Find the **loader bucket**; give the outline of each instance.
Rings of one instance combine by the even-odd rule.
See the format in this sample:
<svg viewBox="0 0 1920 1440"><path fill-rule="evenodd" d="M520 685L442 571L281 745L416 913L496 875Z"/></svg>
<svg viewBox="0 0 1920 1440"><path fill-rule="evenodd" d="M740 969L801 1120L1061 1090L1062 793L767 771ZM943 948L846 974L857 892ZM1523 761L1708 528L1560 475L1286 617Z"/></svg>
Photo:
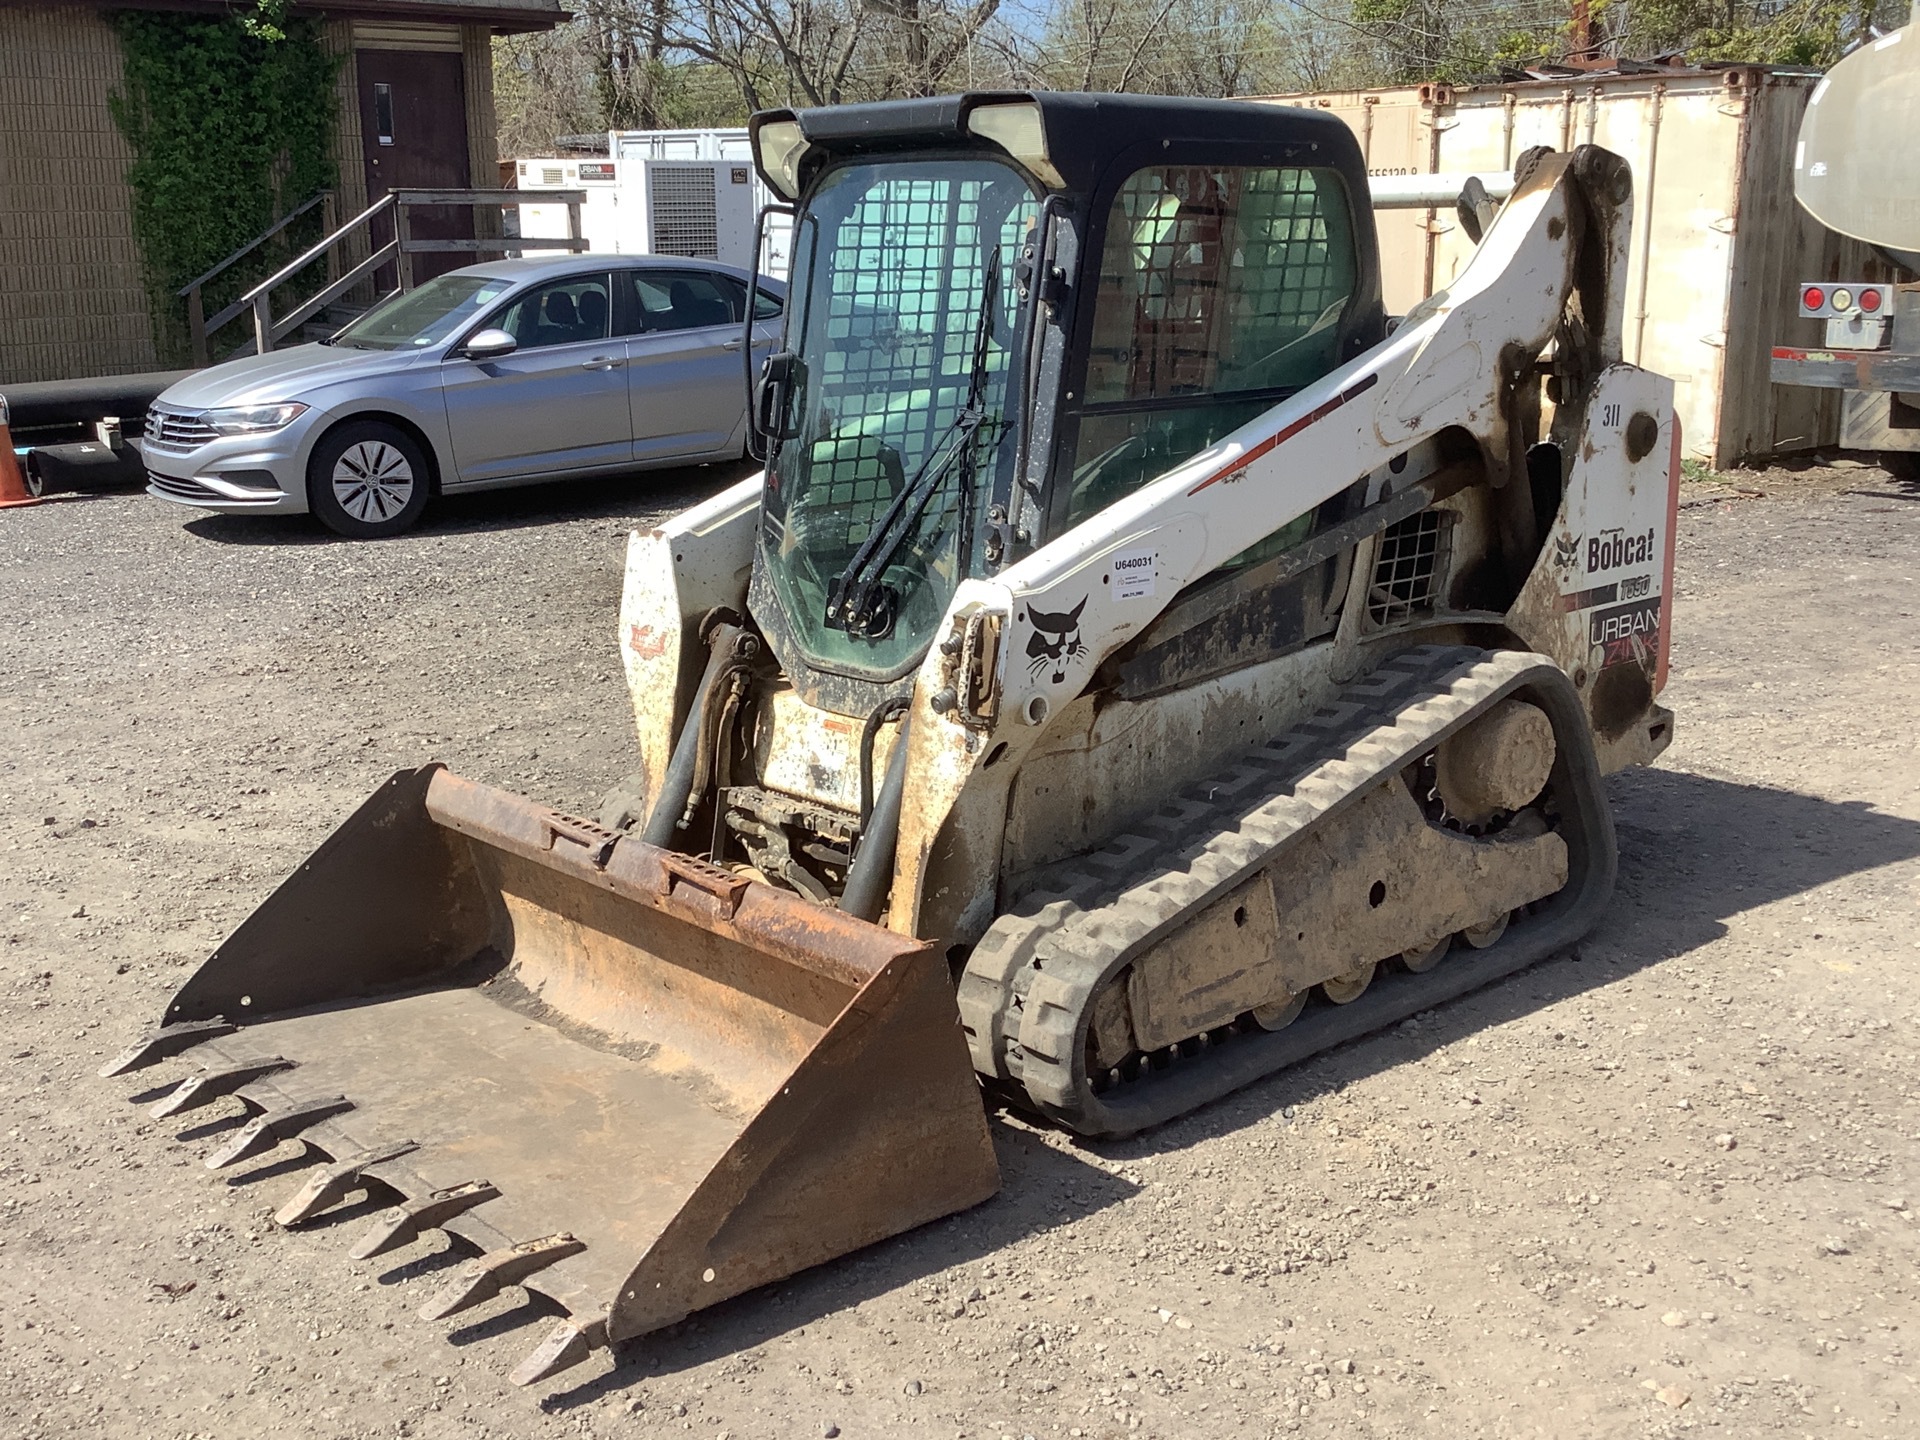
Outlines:
<svg viewBox="0 0 1920 1440"><path fill-rule="evenodd" d="M362 1190L397 1200L354 1243L354 1258L373 1258L443 1228L479 1249L426 1303L422 1316L443 1319L516 1284L554 1300L568 1315L513 1375L520 1384L543 1379L599 1348L988 1198L999 1175L945 960L932 947L788 893L452 775L437 765L395 775L257 910L173 997L161 1029L102 1069L114 1075L185 1051L203 1066L154 1107L164 1116L223 1095L239 1095L252 1117L206 1160L215 1169L298 1139L326 1161L278 1212L293 1225Z"/></svg>

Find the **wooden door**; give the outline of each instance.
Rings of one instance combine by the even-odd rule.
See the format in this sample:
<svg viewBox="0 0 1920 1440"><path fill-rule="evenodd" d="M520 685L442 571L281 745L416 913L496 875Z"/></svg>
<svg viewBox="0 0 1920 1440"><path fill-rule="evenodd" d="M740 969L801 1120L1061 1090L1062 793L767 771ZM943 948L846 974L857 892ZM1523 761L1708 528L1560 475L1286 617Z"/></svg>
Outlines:
<svg viewBox="0 0 1920 1440"><path fill-rule="evenodd" d="M378 50L360 50L356 55L368 202L373 203L391 190L417 188L463 188L471 186L461 56L455 53ZM471 239L474 235L472 210L463 206L411 210L411 232L415 239ZM411 266L416 283L480 259L472 252L417 254ZM383 245L394 237L391 217L382 215L374 226L374 244ZM390 267L378 278L382 289L391 288L396 279Z"/></svg>

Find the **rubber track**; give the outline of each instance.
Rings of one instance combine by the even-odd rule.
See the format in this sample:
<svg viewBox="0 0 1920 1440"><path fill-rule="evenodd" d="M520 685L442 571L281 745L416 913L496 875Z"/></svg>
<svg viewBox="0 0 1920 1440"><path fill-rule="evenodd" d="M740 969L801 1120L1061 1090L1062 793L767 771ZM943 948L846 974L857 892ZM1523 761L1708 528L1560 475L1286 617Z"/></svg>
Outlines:
<svg viewBox="0 0 1920 1440"><path fill-rule="evenodd" d="M1582 705L1564 671L1529 653L1429 645L1397 655L1286 733L1242 755L1215 777L1184 788L1174 802L1101 849L1048 868L1011 913L999 918L972 953L958 989L961 1013L982 1078L1042 1113L1085 1134L1125 1134L1162 1122L1322 1049L1416 1013L1532 962L1586 933L1611 892L1615 863L1614 838ZM1568 886L1485 951L1457 952L1426 974L1386 977L1351 1006L1316 1005L1284 1031L1240 1035L1096 1096L1084 1070L1087 1014L1101 987L1148 947L1274 860L1279 852L1515 690L1524 690L1553 720L1559 754L1552 779L1571 862Z"/></svg>

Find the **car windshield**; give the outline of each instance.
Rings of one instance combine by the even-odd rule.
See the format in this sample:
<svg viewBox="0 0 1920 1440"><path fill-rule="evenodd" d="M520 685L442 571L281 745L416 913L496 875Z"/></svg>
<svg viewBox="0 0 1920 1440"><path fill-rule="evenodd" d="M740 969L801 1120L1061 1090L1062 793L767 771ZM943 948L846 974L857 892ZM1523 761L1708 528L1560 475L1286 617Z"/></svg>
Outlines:
<svg viewBox="0 0 1920 1440"><path fill-rule="evenodd" d="M341 331L331 343L352 348L383 350L416 349L439 343L479 316L479 312L511 288L510 280L467 274L450 274L437 277L413 290L391 297Z"/></svg>
<svg viewBox="0 0 1920 1440"><path fill-rule="evenodd" d="M808 202L789 295L788 345L797 355L798 382L792 403L793 434L771 459L765 502L764 561L802 651L817 665L842 673L889 679L917 662L961 577L977 565L970 516L999 468L1013 459L1009 356L1021 353L1019 302L1012 267L1039 214L1038 199L1017 172L1000 162L970 157L847 165L824 178ZM828 613L850 590L861 596L850 612Z"/></svg>

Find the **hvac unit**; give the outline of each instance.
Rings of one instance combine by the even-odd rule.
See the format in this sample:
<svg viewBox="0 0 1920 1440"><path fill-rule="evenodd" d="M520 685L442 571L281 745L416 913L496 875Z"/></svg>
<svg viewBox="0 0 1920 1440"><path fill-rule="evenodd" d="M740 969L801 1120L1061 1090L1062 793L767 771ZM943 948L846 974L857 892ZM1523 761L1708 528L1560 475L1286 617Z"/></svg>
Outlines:
<svg viewBox="0 0 1920 1440"><path fill-rule="evenodd" d="M515 161L516 186L526 190L578 189L587 193L581 214L581 233L590 250L605 253L631 252L641 248L627 237L620 191L620 164L611 160L573 157L537 157ZM525 237L564 238L569 234L567 206L550 204L518 206L518 229L507 232ZM529 250L527 256L556 253L549 250Z"/></svg>
<svg viewBox="0 0 1920 1440"><path fill-rule="evenodd" d="M761 208L774 198L754 171L745 131L683 131L675 132L613 132L609 137L610 159L532 157L514 162L517 182L523 189L578 188L588 192L582 215L582 234L594 252L682 256L717 260L746 270L751 264L756 222ZM517 235L559 239L568 235L566 207L553 205L520 205ZM784 215L771 218L760 273L784 280L788 271L789 227Z"/></svg>

